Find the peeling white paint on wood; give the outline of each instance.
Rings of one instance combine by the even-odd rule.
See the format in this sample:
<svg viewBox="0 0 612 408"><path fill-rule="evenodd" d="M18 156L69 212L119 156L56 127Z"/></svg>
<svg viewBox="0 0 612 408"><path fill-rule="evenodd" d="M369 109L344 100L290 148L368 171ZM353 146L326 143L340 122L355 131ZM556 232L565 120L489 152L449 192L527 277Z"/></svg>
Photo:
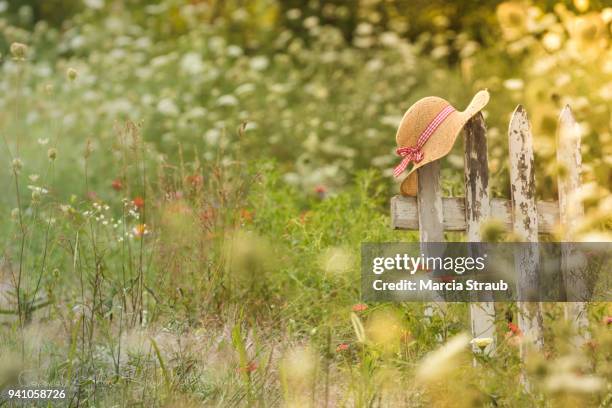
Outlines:
<svg viewBox="0 0 612 408"><path fill-rule="evenodd" d="M465 218L467 242L481 242L480 232L482 224L490 218L491 209L488 188L489 180L486 131L483 114L479 113L469 120L464 129L464 136L465 154L464 158L465 176ZM492 301L470 303L469 307L470 313L470 325L473 338L485 337L492 338L493 342L483 351L488 354L492 355L496 347L495 322L495 308L492 299L488 299ZM471 254L471 256L480 256L480 254Z"/></svg>
<svg viewBox="0 0 612 408"><path fill-rule="evenodd" d="M439 159L422 167L417 170L418 176L417 208L420 240L422 252L428 256L441 256L443 252L443 246L437 246L436 250L441 253L433 253L431 248L427 248L427 242L444 242L443 210L442 199L442 193L440 183L440 166ZM436 303L427 306L424 313L426 317L431 317L434 312L434 308L444 308L444 303Z"/></svg>
<svg viewBox="0 0 612 408"><path fill-rule="evenodd" d="M538 221L535 197L535 177L533 145L533 140L530 125L526 112L520 104L515 110L511 119L508 133L509 137L510 172L513 224L513 232L524 242L536 243L538 239ZM518 275L518 288L519 296L526 296L529 289L538 287L538 280L539 255L536 245L528 245L515 254L515 270ZM518 302L519 312L518 320L519 325L525 336L537 349L541 350L543 346L543 331L542 314L539 301L531 302ZM521 344L520 353L523 360L527 352L528 344Z"/></svg>
<svg viewBox="0 0 612 408"><path fill-rule="evenodd" d="M416 197L395 196L391 198L391 226L395 229L419 230L418 209ZM445 231L467 231L465 201L463 197L442 197L443 226ZM551 233L555 231L559 221L559 213L558 204L554 202L539 201L537 205L539 233ZM508 231L512 229L512 208L511 201L503 198L494 198L490 200L490 218L494 219L502 223Z"/></svg>
<svg viewBox="0 0 612 408"><path fill-rule="evenodd" d="M558 187L560 214L560 225L562 233L562 241L569 243L575 241L575 232L584 217L584 208L577 195L581 188L580 176L582 163L580 145L580 129L573 116L570 107L566 106L560 114L557 132L557 162L559 167L558 182ZM570 243L562 246L561 270L568 297L578 297L582 294L586 293L587 289L583 276L586 262ZM572 340L576 346L580 346L590 339L588 328L587 308L584 302L565 303L565 317L571 322L574 329L577 334Z"/></svg>

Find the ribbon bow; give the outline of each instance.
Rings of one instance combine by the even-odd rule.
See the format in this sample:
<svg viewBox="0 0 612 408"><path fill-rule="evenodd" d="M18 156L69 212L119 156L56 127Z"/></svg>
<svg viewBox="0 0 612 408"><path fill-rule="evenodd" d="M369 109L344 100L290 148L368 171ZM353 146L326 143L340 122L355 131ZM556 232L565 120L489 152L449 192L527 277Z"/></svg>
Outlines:
<svg viewBox="0 0 612 408"><path fill-rule="evenodd" d="M450 105L446 105L433 119L418 137L416 146L406 147L401 147L396 150L396 153L404 159L399 164L393 171L394 176L397 177L405 170L410 162L418 163L424 158L424 152L421 150L423 146L429 138L451 113L452 113L456 110Z"/></svg>
<svg viewBox="0 0 612 408"><path fill-rule="evenodd" d="M419 163L423 159L424 155L423 151L418 147L401 147L396 150L396 152L399 156L403 157L403 159L398 166L394 169L393 173L395 177L398 177L408 166L410 162Z"/></svg>

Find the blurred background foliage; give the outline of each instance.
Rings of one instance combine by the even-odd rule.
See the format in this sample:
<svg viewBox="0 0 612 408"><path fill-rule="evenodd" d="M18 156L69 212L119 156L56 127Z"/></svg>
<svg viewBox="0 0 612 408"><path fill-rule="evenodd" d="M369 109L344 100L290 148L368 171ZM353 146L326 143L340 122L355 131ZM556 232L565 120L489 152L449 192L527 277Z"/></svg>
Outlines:
<svg viewBox="0 0 612 408"><path fill-rule="evenodd" d="M102 137L112 121L124 117L144 121L145 137L164 155L175 156L181 143L199 137L201 142L184 147L189 150L233 143L241 122L248 122L242 148L279 160L287 181L313 192L319 184L331 189L341 188L359 168L377 167L388 174L394 163L394 131L404 110L420 97L436 93L462 108L477 89L489 88L493 100L486 109L494 195L508 195L506 129L509 115L519 102L528 108L535 134L539 191L544 198L554 198L556 174L554 139L557 116L564 104L570 104L582 127L586 180L607 188L611 183L612 143L610 124L612 90L610 38L611 8L596 0L512 2L398 1L370 0L352 1L199 0L131 1L84 0L21 1L1 2L3 49L14 40L31 44L29 57L36 65L33 81L49 80L36 75L74 64L82 75L78 87L89 95L86 101L68 97L72 91L61 88L53 104L92 104L91 109L74 110L75 128L90 114L88 129ZM460 145L443 165L450 194L459 194L462 186ZM11 61L6 59L2 69L10 76Z"/></svg>

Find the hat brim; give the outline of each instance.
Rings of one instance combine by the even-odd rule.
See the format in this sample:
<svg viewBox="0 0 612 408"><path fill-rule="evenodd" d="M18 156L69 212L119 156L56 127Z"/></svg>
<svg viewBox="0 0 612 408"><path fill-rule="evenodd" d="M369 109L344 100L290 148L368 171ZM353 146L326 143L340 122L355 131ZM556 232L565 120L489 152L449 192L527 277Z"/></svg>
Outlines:
<svg viewBox="0 0 612 408"><path fill-rule="evenodd" d="M400 188L401 194L412 196L416 195L417 187L417 176L415 172L417 169L438 159L445 156L451 151L458 136L465 124L476 114L486 106L490 98L488 91L482 90L475 94L471 101L465 110L453 112L436 130L430 137L430 141L435 143L425 143L422 149L424 153L424 158L421 162L417 163L411 168L402 182Z"/></svg>

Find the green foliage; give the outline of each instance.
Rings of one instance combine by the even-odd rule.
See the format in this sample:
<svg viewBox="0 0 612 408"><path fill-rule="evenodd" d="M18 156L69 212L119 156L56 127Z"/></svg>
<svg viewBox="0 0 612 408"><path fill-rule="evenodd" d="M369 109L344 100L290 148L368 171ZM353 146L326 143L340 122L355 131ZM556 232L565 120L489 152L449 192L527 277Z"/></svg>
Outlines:
<svg viewBox="0 0 612 408"><path fill-rule="evenodd" d="M572 346L560 305L546 305L546 351L526 369L534 387L528 394L520 384L519 335L507 322L516 314L515 305L499 305L497 354L470 352L466 344L467 304L452 304L431 315L423 304L360 304L360 243L417 240L419 234L389 229L388 198L397 189L389 174L395 162L394 132L404 110L421 97L436 93L462 108L477 89L488 87L493 98L486 110L493 195L507 196L506 119L516 103L524 103L531 116L536 142L539 195L554 198L556 177L564 174L554 163L555 118L560 107L570 102L583 130L585 187L580 198L588 209L582 232L609 231L610 215L610 11L584 1L572 5L457 2L361 2L361 7L346 7L346 2L206 1L89 1L82 2L12 2L6 11L1 8L0 129L2 136L0 181L7 192L0 197L0 315L4 329L0 333L0 384L13 383L18 372L29 382L75 385L77 405L224 406L457 406L598 406L609 402L610 340L610 304L589 305L593 341L582 350ZM443 190L448 195L462 195L463 167L460 142L443 162ZM507 239L495 223L483 231L497 240Z"/></svg>

